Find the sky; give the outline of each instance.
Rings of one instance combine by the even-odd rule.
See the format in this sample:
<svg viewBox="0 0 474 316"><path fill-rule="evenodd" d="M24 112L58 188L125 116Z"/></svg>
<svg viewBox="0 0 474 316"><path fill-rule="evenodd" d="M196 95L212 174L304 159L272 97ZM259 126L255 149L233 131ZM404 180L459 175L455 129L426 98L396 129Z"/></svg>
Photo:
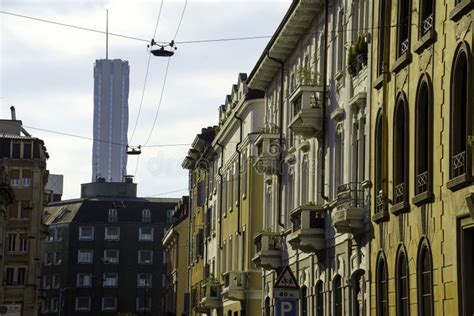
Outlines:
<svg viewBox="0 0 474 316"><path fill-rule="evenodd" d="M10 106L15 105L17 117L31 134L44 140L50 156L46 166L52 174L64 174L64 190L63 199L76 198L80 196L80 184L91 181L92 141L38 130L43 129L92 138L93 118L93 66L96 59L105 58L105 35L26 19L0 13L0 118L10 119ZM155 128L152 127L161 94L167 59L152 57L140 116L132 145L142 145L152 132L149 144L190 144L203 127L217 125L218 106L223 104L240 72L250 73L270 38L188 44L180 44L170 63L168 75ZM94 29L105 30L106 10L109 9L109 32L147 39L152 39L161 1L134 1L66 0L56 1L34 0L0 0L0 10ZM231 1L221 0L197 1L189 0L176 41L183 41L272 35L289 7L291 0L265 1L251 0ZM180 166L190 146L177 146L144 148L140 156L129 156L128 174L135 175L139 196L179 197L186 194L189 173ZM128 59L130 66L129 123L129 138L137 119L144 83L148 55L146 42L109 36L109 58ZM184 1L164 0L155 41L170 41L176 32Z"/></svg>

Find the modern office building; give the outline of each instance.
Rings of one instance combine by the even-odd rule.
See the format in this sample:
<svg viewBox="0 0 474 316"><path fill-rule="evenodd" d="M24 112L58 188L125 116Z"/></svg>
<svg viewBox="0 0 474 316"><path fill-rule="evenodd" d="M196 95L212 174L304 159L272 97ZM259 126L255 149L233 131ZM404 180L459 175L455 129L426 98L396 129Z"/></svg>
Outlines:
<svg viewBox="0 0 474 316"><path fill-rule="evenodd" d="M129 114L128 109L129 81L129 62L118 59L111 60L107 59L96 60L94 67L94 94L93 147L92 170L92 182L98 181L96 179L102 178L109 182L122 182L127 169L127 135Z"/></svg>
<svg viewBox="0 0 474 316"><path fill-rule="evenodd" d="M46 167L46 161L49 157L42 140L31 136L22 126L22 122L15 118L14 108L12 106L12 120L0 120L0 168L3 169L1 189L2 195L0 208L6 211L2 216L2 221L0 230L1 250L0 272L2 279L0 286L0 306L12 315L37 315L40 304L39 282L40 270L40 263L38 259L41 255L41 240L45 237L46 229L42 223L43 207L46 202L44 192L48 174Z"/></svg>
<svg viewBox="0 0 474 316"><path fill-rule="evenodd" d="M140 198L136 196L136 185L127 179L125 183L98 182L83 184L81 198L53 203L45 209L44 220L50 234L43 244L41 281L44 298L41 313L45 315L96 315L124 313L143 315L164 315L165 281L166 275L164 251L161 241L168 226L173 212L179 200L168 198Z"/></svg>

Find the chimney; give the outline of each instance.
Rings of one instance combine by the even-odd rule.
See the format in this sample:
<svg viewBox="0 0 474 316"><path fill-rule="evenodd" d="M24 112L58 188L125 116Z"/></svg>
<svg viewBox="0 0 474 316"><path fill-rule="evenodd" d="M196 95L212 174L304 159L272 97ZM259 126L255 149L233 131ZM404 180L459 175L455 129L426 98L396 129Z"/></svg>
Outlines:
<svg viewBox="0 0 474 316"><path fill-rule="evenodd" d="M12 120L16 120L16 114L15 107L13 106L10 107L11 113L11 118Z"/></svg>

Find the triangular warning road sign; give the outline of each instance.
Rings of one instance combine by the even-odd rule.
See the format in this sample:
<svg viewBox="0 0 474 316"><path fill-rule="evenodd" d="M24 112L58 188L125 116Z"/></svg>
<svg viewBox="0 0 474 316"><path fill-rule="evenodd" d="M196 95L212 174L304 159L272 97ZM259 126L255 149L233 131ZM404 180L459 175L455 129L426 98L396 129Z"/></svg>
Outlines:
<svg viewBox="0 0 474 316"><path fill-rule="evenodd" d="M286 266L278 277L275 283L274 288L294 289L298 289L300 288L296 279L290 267Z"/></svg>

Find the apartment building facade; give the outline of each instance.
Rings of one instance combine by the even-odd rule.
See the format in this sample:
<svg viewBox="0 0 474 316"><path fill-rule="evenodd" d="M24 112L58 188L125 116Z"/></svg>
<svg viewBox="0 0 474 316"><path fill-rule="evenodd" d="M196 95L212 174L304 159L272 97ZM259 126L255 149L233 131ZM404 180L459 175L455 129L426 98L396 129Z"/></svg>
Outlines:
<svg viewBox="0 0 474 316"><path fill-rule="evenodd" d="M45 201L44 196L44 191L48 175L46 167L46 161L49 157L44 142L40 139L32 136L23 128L21 120L16 120L14 107L12 107L12 120L0 120L0 167L3 171L2 197L8 200L3 199L2 206L5 211L2 223L1 235L2 243L1 270L3 282L0 286L0 303L8 312L26 315L36 315L39 309L41 300L39 289L40 262L36 259L41 256L40 247L41 240L45 237L46 230L41 220ZM8 179L4 175L8 173Z"/></svg>
<svg viewBox="0 0 474 316"><path fill-rule="evenodd" d="M167 271L166 282L165 316L176 316L189 315L188 269L188 263L189 221L189 196L183 196L178 202L173 213L172 225L165 234L163 240L163 245L165 249L166 267Z"/></svg>
<svg viewBox="0 0 474 316"><path fill-rule="evenodd" d="M264 195L263 225L269 229L254 239L258 252L254 262L263 268L261 315L272 315L276 312L273 287L283 267L289 266L294 273L300 288L298 304L299 315L363 315L369 313L368 259L369 255L370 205L367 201L370 186L367 159L369 151L366 141L369 131L364 125L370 114L369 100L370 58L368 54L370 18L370 1L335 1L331 2L307 1L294 1L250 75L248 81L250 88L265 90L265 130L256 141L259 151L258 159L265 162Z"/></svg>
<svg viewBox="0 0 474 316"><path fill-rule="evenodd" d="M164 314L166 277L164 249L161 242L178 200L170 198L141 198L136 196L136 184L129 182L116 183L110 182L82 184L82 198L52 203L45 209L44 220L49 232L48 237L43 244L43 251L40 257L42 263L41 284L44 298L40 315L96 315L126 313L145 315L153 315Z"/></svg>
<svg viewBox="0 0 474 316"><path fill-rule="evenodd" d="M473 30L473 1L393 1L379 0L374 2L373 62L371 71L374 79L371 102L371 160L375 163L371 166L374 237L371 254L371 314L382 315L396 314L401 315L472 315L474 308L472 300L474 289L472 284L474 255L473 246L474 235L472 179L473 91Z"/></svg>

